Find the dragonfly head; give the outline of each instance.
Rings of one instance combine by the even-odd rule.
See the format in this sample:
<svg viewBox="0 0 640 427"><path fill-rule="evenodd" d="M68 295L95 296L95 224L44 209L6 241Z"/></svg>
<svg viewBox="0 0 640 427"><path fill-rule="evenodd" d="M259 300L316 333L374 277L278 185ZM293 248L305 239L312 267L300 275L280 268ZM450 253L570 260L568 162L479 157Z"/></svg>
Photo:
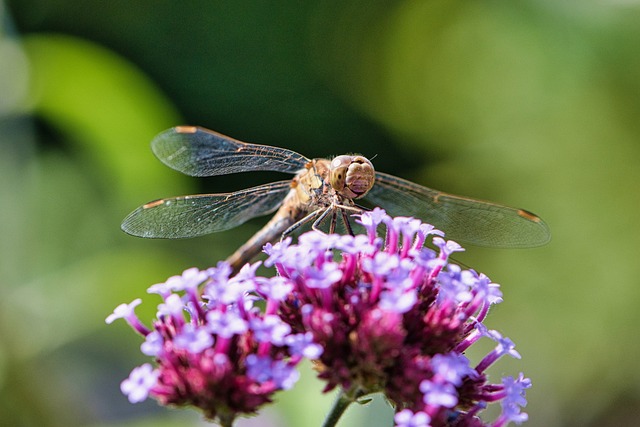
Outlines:
<svg viewBox="0 0 640 427"><path fill-rule="evenodd" d="M358 155L340 155L331 160L329 173L330 183L332 187L336 192L344 197L351 199L355 199L360 198L367 194L374 184L375 178L375 171L372 163L365 157Z"/></svg>

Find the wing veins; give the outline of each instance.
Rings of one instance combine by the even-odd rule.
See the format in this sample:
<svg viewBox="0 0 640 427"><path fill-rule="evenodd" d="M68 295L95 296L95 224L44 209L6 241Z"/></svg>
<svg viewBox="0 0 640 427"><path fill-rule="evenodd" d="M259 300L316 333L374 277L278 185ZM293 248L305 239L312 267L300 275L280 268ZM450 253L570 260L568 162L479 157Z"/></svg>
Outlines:
<svg viewBox="0 0 640 427"><path fill-rule="evenodd" d="M530 218L522 215L522 210L476 199L446 193L431 189L391 175L377 172L375 185L365 199L385 209L392 215L402 215L415 216L443 230L448 238L481 246L504 247L532 247L544 244L549 240L550 234L547 225L540 219L534 215Z"/></svg>
<svg viewBox="0 0 640 427"><path fill-rule="evenodd" d="M198 127L176 127L167 130L156 136L151 143L154 154L169 167L191 176L211 176L259 170L295 173L302 169L309 159L291 150L259 144L246 143L226 136L210 130Z"/></svg>
<svg viewBox="0 0 640 427"><path fill-rule="evenodd" d="M274 183L230 193L208 194L169 198L149 207L141 206L126 217L122 224L122 229L126 232L133 235L150 238L176 238L193 237L229 229L237 226L252 218L273 212L280 206L290 189L290 181L281 181Z"/></svg>

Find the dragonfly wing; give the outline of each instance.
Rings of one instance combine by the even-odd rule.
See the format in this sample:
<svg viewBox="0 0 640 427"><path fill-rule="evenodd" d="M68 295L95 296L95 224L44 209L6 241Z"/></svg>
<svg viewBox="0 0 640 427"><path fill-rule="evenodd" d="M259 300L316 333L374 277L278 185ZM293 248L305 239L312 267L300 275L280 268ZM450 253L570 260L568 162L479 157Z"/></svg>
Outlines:
<svg viewBox="0 0 640 427"><path fill-rule="evenodd" d="M183 238L194 237L225 230L235 227L252 218L273 212L280 206L291 188L291 181L282 181L231 193L195 195L163 199L148 203L138 208L126 217L120 227L127 233L135 236L149 238Z"/></svg>
<svg viewBox="0 0 640 427"><path fill-rule="evenodd" d="M527 211L487 202L440 192L391 175L377 172L375 185L365 197L371 203L384 209L391 215L413 216L433 225L445 232L447 238L480 246L511 248L540 246L550 241L550 232L548 226L537 216Z"/></svg>
<svg viewBox="0 0 640 427"><path fill-rule="evenodd" d="M211 176L258 170L295 173L304 167L310 160L294 151L282 148L242 142L213 131L199 127L191 126L178 126L162 132L153 139L151 144L154 154L166 165L185 174L192 176Z"/></svg>

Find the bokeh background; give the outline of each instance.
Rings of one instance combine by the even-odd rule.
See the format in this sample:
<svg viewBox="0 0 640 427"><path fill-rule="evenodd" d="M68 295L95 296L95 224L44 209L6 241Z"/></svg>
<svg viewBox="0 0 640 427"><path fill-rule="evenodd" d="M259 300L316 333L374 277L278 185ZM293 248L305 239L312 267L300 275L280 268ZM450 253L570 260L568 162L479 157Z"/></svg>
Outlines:
<svg viewBox="0 0 640 427"><path fill-rule="evenodd" d="M275 174L247 174L201 180L187 178L160 165L148 147L153 135L176 124L198 124L246 141L287 147L313 157L357 151L374 158L376 168L439 189L525 208L540 214L552 228L553 241L545 247L525 250L470 249L461 260L501 283L506 301L492 312L488 323L513 339L524 359L499 361L493 375L526 373L535 384L528 394L529 426L631 426L640 420L640 372L637 368L640 289L640 165L640 0L458 0L169 1L165 0L7 0L0 3L0 426L184 426L205 424L194 411L160 409L153 401L132 406L119 392L119 383L133 367L145 361L138 348L140 341L123 322L107 327L103 320L117 304L144 296L140 317L151 320L157 300L144 294L147 287L191 266L210 267L237 247L265 221L259 219L230 232L184 241L141 240L122 234L119 221L137 205L165 196L234 190L281 178ZM333 397L320 395L321 386L308 371L294 392L280 394L277 404L242 425L318 426ZM380 401L350 410L344 426L390 426L392 411Z"/></svg>

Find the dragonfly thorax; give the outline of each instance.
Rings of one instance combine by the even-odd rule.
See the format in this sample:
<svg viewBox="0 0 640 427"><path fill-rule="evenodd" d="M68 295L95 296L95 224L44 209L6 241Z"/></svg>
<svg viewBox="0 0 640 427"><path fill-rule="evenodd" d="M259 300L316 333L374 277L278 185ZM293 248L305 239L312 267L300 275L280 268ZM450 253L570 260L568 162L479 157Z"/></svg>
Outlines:
<svg viewBox="0 0 640 427"><path fill-rule="evenodd" d="M375 171L373 165L367 158L357 155L340 155L331 160L329 173L329 177L331 186L337 193L346 198L351 199L356 199L365 196L373 186L375 181Z"/></svg>

